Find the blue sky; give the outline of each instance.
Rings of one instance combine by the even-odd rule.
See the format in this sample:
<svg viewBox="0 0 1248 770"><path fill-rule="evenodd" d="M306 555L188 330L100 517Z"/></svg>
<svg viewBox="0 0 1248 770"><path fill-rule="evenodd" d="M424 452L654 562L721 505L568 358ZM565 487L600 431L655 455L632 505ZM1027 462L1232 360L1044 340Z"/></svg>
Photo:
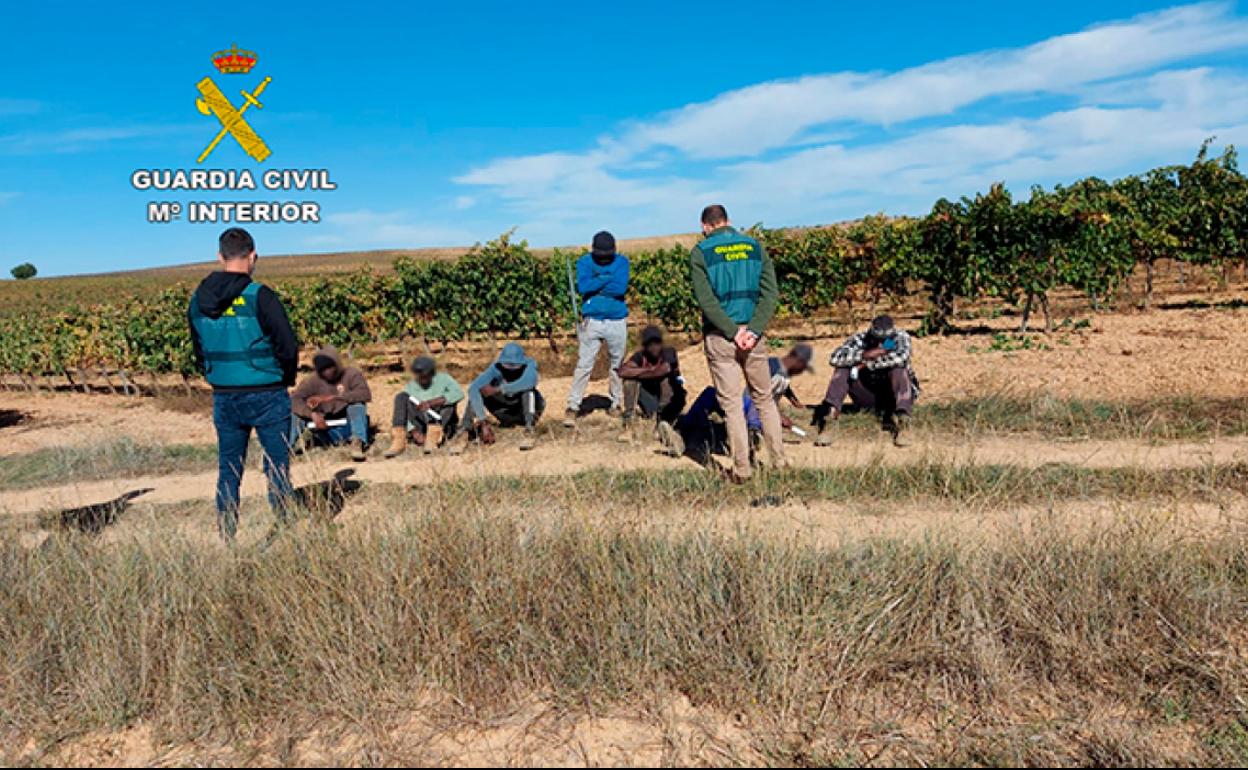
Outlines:
<svg viewBox="0 0 1248 770"><path fill-rule="evenodd" d="M211 258L219 225L148 224L144 204L155 196L129 187L135 168L189 169L218 126L194 110L195 82L211 74L230 97L271 75L264 109L248 118L274 151L264 165L251 162L228 137L206 165L217 168L329 168L339 190L321 195L322 224L253 226L263 254L469 244L512 228L537 246L585 242L599 228L627 238L692 230L705 202L723 201L740 223L807 224L836 221L876 211L921 213L938 197L972 193L999 179L1018 190L1094 174L1110 177L1192 157L1203 137L1248 145L1248 13L1236 3L1047 2L1043 3L748 3L722 0L711 4L617 3L330 4L326 3L24 4L5 9L6 66L0 82L0 268L30 259L46 276L170 264ZM247 76L218 75L210 54L233 43L258 52L260 64ZM301 198L261 192L159 196L194 200Z"/></svg>

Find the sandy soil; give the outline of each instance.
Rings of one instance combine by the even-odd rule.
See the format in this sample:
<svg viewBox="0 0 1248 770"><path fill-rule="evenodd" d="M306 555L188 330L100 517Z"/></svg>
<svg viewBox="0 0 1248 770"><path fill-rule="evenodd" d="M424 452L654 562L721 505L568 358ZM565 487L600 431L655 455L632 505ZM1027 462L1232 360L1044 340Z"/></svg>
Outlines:
<svg viewBox="0 0 1248 770"><path fill-rule="evenodd" d="M739 717L693 706L683 695L665 696L649 707L620 708L593 715L564 713L538 697L504 714L485 718L461 717L456 728L437 716L453 710L446 696L429 695L429 708L398 715L364 729L358 726L290 730L255 741L245 748L207 744L160 745L151 728L142 724L116 732L98 732L76 737L43 752L32 744L22 753L26 760L55 765L109 767L215 765L358 766L372 764L371 757L384 756L392 762L421 766L483 767L487 766L590 767L757 764L765 760L752 749L752 741Z"/></svg>

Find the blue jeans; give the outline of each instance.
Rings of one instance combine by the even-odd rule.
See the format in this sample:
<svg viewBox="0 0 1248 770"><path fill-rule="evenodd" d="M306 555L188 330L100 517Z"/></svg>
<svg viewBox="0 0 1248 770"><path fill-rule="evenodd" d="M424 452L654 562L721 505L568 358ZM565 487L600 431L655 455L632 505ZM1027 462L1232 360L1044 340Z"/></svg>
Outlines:
<svg viewBox="0 0 1248 770"><path fill-rule="evenodd" d="M368 445L369 421L366 403L349 404L346 409L347 425L329 426L325 431L315 431L316 441L338 446L352 439L359 439L363 445ZM312 420L291 414L289 442L293 447L303 431L312 425Z"/></svg>
<svg viewBox="0 0 1248 770"><path fill-rule="evenodd" d="M253 428L264 453L263 466L268 482L269 502L279 519L284 521L293 491L289 474L289 447L286 436L290 425L291 403L287 391L282 390L234 392L214 392L213 417L218 439L219 471L216 493L219 529L223 538L232 539L237 531L240 488L251 433Z"/></svg>

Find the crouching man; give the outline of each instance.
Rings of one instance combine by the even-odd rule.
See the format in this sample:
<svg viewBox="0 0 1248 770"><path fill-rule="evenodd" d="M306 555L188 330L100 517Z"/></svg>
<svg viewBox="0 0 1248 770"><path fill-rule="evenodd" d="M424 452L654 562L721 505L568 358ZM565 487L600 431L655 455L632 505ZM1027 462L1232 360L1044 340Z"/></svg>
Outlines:
<svg viewBox="0 0 1248 770"><path fill-rule="evenodd" d="M782 357L769 357L768 364L771 377L771 394L778 407L783 399L796 409L803 409L804 405L792 390L792 378L814 371L812 363L814 352L812 347L805 343L798 343ZM791 418L780 411L781 426L787 431L794 428ZM756 410L752 413L757 421L762 422Z"/></svg>
<svg viewBox="0 0 1248 770"><path fill-rule="evenodd" d="M448 374L438 370L434 358L422 356L415 359L410 367L413 377L395 397L392 421L392 445L383 455L387 458L397 457L405 451L409 435L414 443L422 448L425 454L433 453L444 441L452 439L459 423L458 405L464 398L463 389L455 379Z"/></svg>
<svg viewBox="0 0 1248 770"><path fill-rule="evenodd" d="M830 445L847 396L856 410L873 411L881 418L884 428L891 433L895 446L908 446L910 442L905 433L909 426L915 401L919 394L919 384L911 364L912 343L908 333L897 328L891 316L881 315L872 321L870 329L854 334L831 355L830 364L834 372L822 403L816 407L813 424L818 430L816 446Z"/></svg>
<svg viewBox="0 0 1248 770"><path fill-rule="evenodd" d="M687 395L676 349L664 344L662 331L657 326L647 326L641 333L641 348L620 365L619 374L623 381L623 422L626 429L630 428L634 415L638 412L645 418L674 425L686 405Z"/></svg>
<svg viewBox="0 0 1248 770"><path fill-rule="evenodd" d="M292 422L290 440L296 451L311 444L340 445L349 441L351 458L359 463L365 460L369 428L367 405L371 400L371 391L363 372L356 367L345 367L337 350L331 346L324 346L313 357L314 372L299 383L292 395Z"/></svg>
<svg viewBox="0 0 1248 770"><path fill-rule="evenodd" d="M545 400L537 389L539 379L537 362L526 355L522 347L516 343L508 343L503 348L498 358L470 384L468 391L468 405L465 413L463 438L451 444L451 451L458 455L468 441L477 440L486 445L493 444L495 440L493 429L486 419L491 414L503 428L523 426L524 432L519 448L526 451L532 449L536 442L535 424L545 410Z"/></svg>

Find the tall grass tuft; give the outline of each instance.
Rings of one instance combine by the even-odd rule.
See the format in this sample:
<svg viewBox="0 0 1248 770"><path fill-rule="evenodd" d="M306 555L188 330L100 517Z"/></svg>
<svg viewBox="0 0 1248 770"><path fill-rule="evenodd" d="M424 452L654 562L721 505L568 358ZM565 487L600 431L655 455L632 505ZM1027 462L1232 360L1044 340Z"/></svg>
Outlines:
<svg viewBox="0 0 1248 770"><path fill-rule="evenodd" d="M0 722L21 734L63 735L147 720L169 739L208 735L254 736L278 720L331 718L355 723L414 706L433 689L465 707L489 712L536 692L568 707L628 702L655 691L680 692L699 705L740 712L771 726L759 743L778 760L793 762L857 761L846 731L886 693L908 703L911 717L970 710L977 724L1009 725L1047 710L1073 715L1107 703L1161 725L1176 702L1202 735L1240 724L1248 667L1240 650L1248 624L1248 544L1240 535L1204 542L1176 540L1162 527L1122 525L1102 534L1069 535L1059 522L976 542L948 539L870 540L822 550L793 540L612 528L583 516L529 523L520 515L452 504L447 510L392 511L389 519L347 528L297 528L266 550L213 548L181 537L139 537L104 546L75 536L55 536L35 550L0 543ZM1093 760L1054 738L1051 744L914 745L922 760ZM1211 741L1197 760L1227 761Z"/></svg>

